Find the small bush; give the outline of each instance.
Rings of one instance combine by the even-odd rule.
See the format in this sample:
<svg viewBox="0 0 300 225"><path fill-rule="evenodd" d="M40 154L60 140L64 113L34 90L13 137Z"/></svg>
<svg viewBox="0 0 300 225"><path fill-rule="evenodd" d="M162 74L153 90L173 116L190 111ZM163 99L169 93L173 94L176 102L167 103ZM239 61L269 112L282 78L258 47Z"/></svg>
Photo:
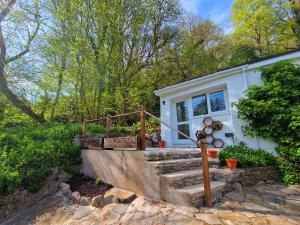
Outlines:
<svg viewBox="0 0 300 225"><path fill-rule="evenodd" d="M95 181L95 184L99 185L103 183L101 179L99 178L98 177Z"/></svg>
<svg viewBox="0 0 300 225"><path fill-rule="evenodd" d="M46 177L51 174L52 168L57 167L69 172L74 170L73 168L81 162L80 151L80 146L73 143L73 138L82 132L82 125L67 125L54 123L31 128L8 129L5 133L0 135L0 194L7 192L17 187L22 186L33 192L38 191L42 185Z"/></svg>
<svg viewBox="0 0 300 225"><path fill-rule="evenodd" d="M238 160L238 162L237 166L242 168L249 167L265 166L270 165L276 165L276 158L271 154L261 149L253 149L248 147L244 145L239 145L235 146L229 146L220 152L219 156L221 165L225 166L226 164L226 159L229 158L234 158Z"/></svg>

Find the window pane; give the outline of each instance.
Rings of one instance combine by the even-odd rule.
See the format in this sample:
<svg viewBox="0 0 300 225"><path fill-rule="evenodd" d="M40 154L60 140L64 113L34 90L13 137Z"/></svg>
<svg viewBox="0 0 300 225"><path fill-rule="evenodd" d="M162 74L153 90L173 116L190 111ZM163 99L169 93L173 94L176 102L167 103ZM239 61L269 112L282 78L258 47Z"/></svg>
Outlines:
<svg viewBox="0 0 300 225"><path fill-rule="evenodd" d="M189 136L190 136L189 128L189 124L179 124L181 125L177 125L179 126L177 127L179 131L180 131ZM186 139L185 137L180 134L178 134L178 139Z"/></svg>
<svg viewBox="0 0 300 225"><path fill-rule="evenodd" d="M188 120L188 110L187 101L183 101L183 102L176 103L177 119L178 122L183 122Z"/></svg>
<svg viewBox="0 0 300 225"><path fill-rule="evenodd" d="M211 109L212 112L223 111L226 109L225 104L225 102L224 91L221 91L217 92L209 94Z"/></svg>
<svg viewBox="0 0 300 225"><path fill-rule="evenodd" d="M193 97L192 102L193 110L193 114L194 116L203 115L208 113L206 97L206 95L200 95L202 96Z"/></svg>

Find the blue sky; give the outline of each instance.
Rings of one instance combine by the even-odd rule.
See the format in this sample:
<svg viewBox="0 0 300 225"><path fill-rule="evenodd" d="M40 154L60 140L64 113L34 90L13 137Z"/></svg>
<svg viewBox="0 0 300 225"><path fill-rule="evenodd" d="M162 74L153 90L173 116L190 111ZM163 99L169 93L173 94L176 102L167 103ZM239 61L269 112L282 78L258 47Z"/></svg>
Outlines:
<svg viewBox="0 0 300 225"><path fill-rule="evenodd" d="M231 8L233 3L234 3L234 0L181 0L182 7L187 11L192 14L211 19L217 23L226 27L224 27L229 33L231 29L230 26L231 26L230 21Z"/></svg>

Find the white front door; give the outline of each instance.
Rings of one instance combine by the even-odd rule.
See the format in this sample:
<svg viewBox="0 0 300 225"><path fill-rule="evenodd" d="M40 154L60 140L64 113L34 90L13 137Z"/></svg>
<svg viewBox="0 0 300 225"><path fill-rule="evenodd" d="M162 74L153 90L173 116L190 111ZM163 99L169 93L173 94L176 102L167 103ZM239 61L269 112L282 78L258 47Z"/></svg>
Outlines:
<svg viewBox="0 0 300 225"><path fill-rule="evenodd" d="M190 126L189 121L190 123L189 116L189 107L188 100L184 100L176 103L176 122L177 130L178 130L189 136L190 136ZM176 132L176 137L175 139L177 143L184 142L188 141L187 140L184 136L177 133Z"/></svg>

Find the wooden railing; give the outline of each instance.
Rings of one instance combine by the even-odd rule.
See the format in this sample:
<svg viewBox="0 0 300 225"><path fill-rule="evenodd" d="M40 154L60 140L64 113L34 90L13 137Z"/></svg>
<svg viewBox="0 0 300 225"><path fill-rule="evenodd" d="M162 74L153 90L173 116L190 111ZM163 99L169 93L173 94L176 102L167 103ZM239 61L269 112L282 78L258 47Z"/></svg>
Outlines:
<svg viewBox="0 0 300 225"><path fill-rule="evenodd" d="M122 114L111 116L109 115L105 117L90 120L84 119L83 128L83 140L85 140L88 134L88 124L93 122L104 121L106 122L106 130L110 130L112 118L113 119L133 115L139 115L140 119L140 150L146 150L146 125L145 127L146 115L147 115L153 118L158 121L165 126L174 131L196 144L198 148L200 148L202 164L203 174L204 185L205 199L205 204L208 208L212 206L211 193L210 181L209 172L209 166L207 152L207 144L205 139L200 139L200 143L195 140L189 136L170 125L154 115L146 111L142 108L141 110L129 113Z"/></svg>

